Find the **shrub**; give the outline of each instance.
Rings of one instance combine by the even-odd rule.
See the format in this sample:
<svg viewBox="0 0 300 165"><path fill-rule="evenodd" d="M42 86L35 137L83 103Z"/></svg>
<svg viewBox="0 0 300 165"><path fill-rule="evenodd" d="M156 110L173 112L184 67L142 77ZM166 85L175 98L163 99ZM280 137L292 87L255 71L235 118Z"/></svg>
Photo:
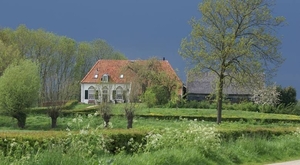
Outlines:
<svg viewBox="0 0 300 165"><path fill-rule="evenodd" d="M213 109L214 107L215 106L208 101L201 101L191 100L193 101L187 101L182 103L184 104L180 107L188 108L192 108L207 109Z"/></svg>
<svg viewBox="0 0 300 165"><path fill-rule="evenodd" d="M155 106L157 104L157 100L156 95L152 90L146 90L146 91L143 96L143 102L145 102L147 106L147 107L151 108Z"/></svg>
<svg viewBox="0 0 300 165"><path fill-rule="evenodd" d="M286 105L284 104L280 104L275 108L274 109L274 113L283 114L293 114L298 115L299 113L299 106L295 105L297 104L291 103Z"/></svg>
<svg viewBox="0 0 300 165"><path fill-rule="evenodd" d="M144 102L149 106L147 107L152 107L158 105L164 105L168 103L171 98L171 95L166 86L159 85L155 85L148 88L147 89L143 96L144 100Z"/></svg>
<svg viewBox="0 0 300 165"><path fill-rule="evenodd" d="M63 108L64 109L68 110L72 109L78 104L78 100L71 100L67 102L66 103Z"/></svg>

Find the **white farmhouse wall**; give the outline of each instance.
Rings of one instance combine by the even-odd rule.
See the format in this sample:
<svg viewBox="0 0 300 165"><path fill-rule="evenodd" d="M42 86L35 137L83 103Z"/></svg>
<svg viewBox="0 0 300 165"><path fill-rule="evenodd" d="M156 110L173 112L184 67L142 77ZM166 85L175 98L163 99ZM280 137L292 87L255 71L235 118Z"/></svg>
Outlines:
<svg viewBox="0 0 300 165"><path fill-rule="evenodd" d="M102 92L102 88L105 87L107 87L109 92L109 100L113 100L113 90L115 90L119 87L122 87L123 91L126 90L129 92L130 92L131 88L131 85L127 83L125 84L114 84L104 83L102 84L81 84L81 102L84 103L88 103L89 99L86 99L85 96L85 91L89 89L92 86L93 87L100 92ZM129 93L127 94L129 95Z"/></svg>

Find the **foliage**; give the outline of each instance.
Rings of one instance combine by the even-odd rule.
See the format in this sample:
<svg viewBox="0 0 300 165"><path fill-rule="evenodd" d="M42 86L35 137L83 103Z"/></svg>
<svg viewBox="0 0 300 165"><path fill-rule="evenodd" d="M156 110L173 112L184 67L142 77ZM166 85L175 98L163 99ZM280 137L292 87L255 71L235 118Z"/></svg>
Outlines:
<svg viewBox="0 0 300 165"><path fill-rule="evenodd" d="M296 89L290 86L285 88L284 88L280 86L279 87L278 85L277 90L280 94L279 95L279 103L278 101L277 105L284 104L282 105L287 106L293 104L297 104L298 100L297 102L296 94L297 96L296 92Z"/></svg>
<svg viewBox="0 0 300 165"><path fill-rule="evenodd" d="M54 92L58 93L59 98L65 98L65 100L76 99L80 100L80 81L94 64L98 59L127 59L124 55L114 50L113 47L103 40L99 39L89 42L77 42L70 38L63 36L59 36L50 32L40 29L35 30L29 29L24 25L21 25L14 30L7 28L0 30L0 55L0 76L3 70L13 61L22 58L30 59L34 61L38 62L41 81L41 86L39 102L40 106L44 102L55 101L52 96L50 100L48 95L52 95Z"/></svg>
<svg viewBox="0 0 300 165"><path fill-rule="evenodd" d="M284 114L290 114L299 115L300 113L300 107L299 105L291 104L286 105L284 104L280 104L276 106L265 106L260 108L261 112L269 113Z"/></svg>
<svg viewBox="0 0 300 165"><path fill-rule="evenodd" d="M228 103L224 105L224 110L237 110L248 111L257 112L261 111L259 109L259 105L255 104L252 102L243 102L239 103L232 103L234 104Z"/></svg>
<svg viewBox="0 0 300 165"><path fill-rule="evenodd" d="M280 94L277 90L277 87L274 85L270 86L264 87L263 88L256 90L254 90L253 94L252 99L254 102L254 103L262 105L267 105L274 106L279 102L279 98Z"/></svg>
<svg viewBox="0 0 300 165"><path fill-rule="evenodd" d="M220 144L220 141L218 133L216 133L216 128L212 127L199 123L196 121L191 121L187 123L187 126L185 122L180 128L171 129L173 128L166 128L159 133L151 132L146 137L147 142L145 148L145 152L150 152L168 148L168 149L177 148L188 148L198 146L200 150L201 155L207 153L211 150L218 149Z"/></svg>
<svg viewBox="0 0 300 165"><path fill-rule="evenodd" d="M157 103L157 98L155 93L151 90L148 90L144 93L143 98L143 102L146 103L147 107L151 108L155 106Z"/></svg>
<svg viewBox="0 0 300 165"><path fill-rule="evenodd" d="M180 52L181 56L189 60L191 66L195 72L212 72L217 78L215 84L217 107L218 111L217 116L217 123L221 123L223 92L223 86L234 83L240 86L261 86L264 78L266 81L283 61L278 49L280 42L275 33L275 28L281 25L284 20L284 17L274 17L271 15L272 5L270 1L256 0L258 1L248 0L243 1L237 0L204 0L199 6L202 17L199 21L194 18L190 21L192 28L190 36L182 40ZM262 79L263 72L265 74Z"/></svg>
<svg viewBox="0 0 300 165"><path fill-rule="evenodd" d="M38 66L36 63L29 60L23 60L18 63L10 65L5 71L2 77L0 77L0 105L1 109L4 113L17 119L18 121L18 125L20 128L24 128L26 120L26 114L24 110L34 105L38 97L38 93L40 88L40 80L38 70Z"/></svg>
<svg viewBox="0 0 300 165"><path fill-rule="evenodd" d="M6 47L5 42L4 44L0 38L0 75L1 77L4 71L8 66L14 62L15 62L21 59L20 53L16 47L16 46L11 45L7 46Z"/></svg>
<svg viewBox="0 0 300 165"><path fill-rule="evenodd" d="M136 88L141 89L141 94L144 94L148 88L155 86L164 88L168 93L170 99L171 95L177 93L171 93L174 91L178 90L179 84L179 80L176 74L173 74L173 70L171 71L167 69L169 68L162 68L162 63L168 61L161 61L156 58L152 58L143 61L141 60L134 61L124 68L122 69L132 72L134 76L133 77L133 82L137 82L138 87L135 86Z"/></svg>
<svg viewBox="0 0 300 165"><path fill-rule="evenodd" d="M147 107L152 107L158 105L164 105L168 103L170 99L170 94L168 90L165 86L161 86L156 85L149 87L148 87L145 93L144 92L143 101L149 106Z"/></svg>
<svg viewBox="0 0 300 165"><path fill-rule="evenodd" d="M237 138L230 138L226 140L221 139L214 126L205 124L203 122L183 120L181 124L178 128L166 128L149 132L147 135L143 134L135 134L135 132L124 133L118 129L119 134L105 134L98 130L90 128L89 125L82 125L79 132L67 131L68 135L64 135L64 137L52 137L55 132L47 138L41 138L38 140L32 140L24 138L2 138L0 141L0 146L5 148L5 152L1 147L0 154L1 164L93 164L164 164L167 162L171 164L199 164L200 161L203 164L256 164L254 163L265 164L299 156L300 136L299 130L294 131L292 134L288 134L276 137L271 136L267 137L263 136L241 136ZM74 118L74 124L80 121ZM142 140L143 136L145 141Z"/></svg>

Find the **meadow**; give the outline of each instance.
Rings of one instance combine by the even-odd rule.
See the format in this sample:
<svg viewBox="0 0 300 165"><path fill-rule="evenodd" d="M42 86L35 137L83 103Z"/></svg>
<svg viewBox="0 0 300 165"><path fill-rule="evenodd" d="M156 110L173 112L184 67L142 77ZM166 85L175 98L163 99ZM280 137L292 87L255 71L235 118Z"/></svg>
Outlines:
<svg viewBox="0 0 300 165"><path fill-rule="evenodd" d="M113 164L117 165L128 164L195 164L263 164L300 158L300 143L299 116L294 115L272 114L235 110L223 110L224 119L240 118L242 120L224 121L220 126L211 121L198 120L199 117L214 118L216 111L212 109L164 108L148 108L141 106L137 107L132 129L126 129L127 122L121 105L115 105L108 129L103 127L103 118L96 113L67 114L58 118L57 128L51 129L51 119L44 114L29 113L25 129L20 131L17 127L15 119L5 116L0 116L0 164ZM74 109L85 109L89 105L77 105ZM275 122L269 122L276 118Z"/></svg>

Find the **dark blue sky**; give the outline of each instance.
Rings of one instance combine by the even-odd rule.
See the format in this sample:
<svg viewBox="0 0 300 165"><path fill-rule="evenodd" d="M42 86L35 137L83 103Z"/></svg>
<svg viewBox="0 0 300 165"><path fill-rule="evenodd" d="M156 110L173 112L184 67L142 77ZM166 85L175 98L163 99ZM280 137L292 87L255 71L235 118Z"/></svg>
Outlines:
<svg viewBox="0 0 300 165"><path fill-rule="evenodd" d="M97 0L82 1L76 0L30 0L26 1L20 0L1 0L0 5L0 28L8 27L14 29L21 24L25 24L29 29L36 29L40 28L53 33L75 39L77 41L91 41L99 38L105 40L117 50L123 53L130 59L147 59L155 56L160 58L165 57L170 62L173 67L179 70L178 74L183 81L186 81L185 71L186 63L178 53L181 40L189 34L191 29L187 22L193 17L200 18L200 14L196 8L202 0ZM300 56L299 52L300 44L300 0L277 0L274 10L274 15L279 16L285 16L287 25L278 30L278 36L282 37L281 53L286 60L279 70L273 81L278 85L295 87L298 93L297 98L300 99Z"/></svg>

